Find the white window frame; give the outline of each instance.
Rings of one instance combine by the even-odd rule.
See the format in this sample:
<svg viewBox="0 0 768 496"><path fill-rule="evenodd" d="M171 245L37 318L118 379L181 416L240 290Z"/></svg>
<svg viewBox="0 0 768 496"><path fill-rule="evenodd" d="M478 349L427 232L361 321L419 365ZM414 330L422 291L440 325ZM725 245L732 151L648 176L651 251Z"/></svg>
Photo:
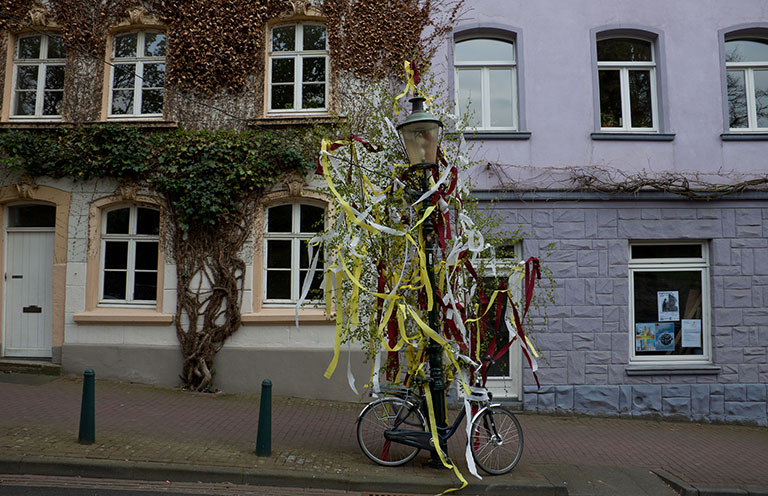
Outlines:
<svg viewBox="0 0 768 496"><path fill-rule="evenodd" d="M19 35L16 40L14 49L13 68L12 86L11 91L11 105L9 113L9 119L16 120L46 120L57 121L61 119L61 114L43 115L44 96L46 91L45 86L47 67L61 66L66 68L66 58L58 58L52 59L47 57L49 40L51 36L58 36L53 34L36 34L29 34ZM37 87L35 91L36 97L34 115L19 115L15 114L17 99L17 78L18 68L20 65L27 66L38 66ZM41 37L40 52L40 59L19 59L19 45L22 39L34 37ZM53 90L62 92L62 103L63 101L63 86L61 90Z"/></svg>
<svg viewBox="0 0 768 496"><path fill-rule="evenodd" d="M519 127L519 120L517 66L518 61L517 52L517 43L512 39L505 39L494 37L475 36L470 38L464 38L455 41L455 45L468 41L479 39L487 39L511 44L513 48L512 52L514 57L513 62L492 60L456 61L454 56L454 71L455 91L454 98L456 102L456 115L462 115L465 109L461 108L462 103L459 98L460 92L460 80L459 73L463 70L480 70L482 87L481 98L482 119L479 127L471 128L475 131L517 131ZM490 96L490 71L500 69L507 69L511 71L512 81L512 95L510 104L512 108L513 122L512 127L493 127L490 123L490 113L491 109Z"/></svg>
<svg viewBox="0 0 768 496"><path fill-rule="evenodd" d="M145 36L149 33L157 33L167 35L164 31L156 30L144 30L114 33L112 37L112 49L109 82L108 119L126 119L149 118L153 119L162 118L164 112L141 114L143 90L163 90L163 108L166 100L165 87L143 87L144 63L159 63L166 64L166 56L143 56L145 45ZM115 65L134 64L133 112L126 114L112 114L112 107L114 92L114 79ZM120 36L128 35L137 34L136 57L115 57L115 39Z"/></svg>
<svg viewBox="0 0 768 496"><path fill-rule="evenodd" d="M275 307L295 305L300 297L303 281L300 276L301 268L300 269L301 245L302 241L307 241L314 237L317 233L300 233L301 207L303 205L321 208L327 213L327 205L319 202L306 201L284 202L271 204L265 208L265 217L263 237L262 284L261 292L263 307ZM291 299L268 298L267 289L269 267L268 263L269 249L269 241L291 241L291 259L290 270L283 269L286 273L290 273ZM269 221L268 216L271 208L277 207L291 205L292 209L291 216L291 232L268 232ZM322 270L320 263L325 261L318 261L318 270Z"/></svg>
<svg viewBox="0 0 768 496"><path fill-rule="evenodd" d="M605 70L618 70L620 75L622 126L602 127L602 118L599 119L601 132L641 132L646 133L659 131L659 122L658 95L656 71L657 67L654 41L640 38L624 37L597 38L596 43L618 39L630 39L650 43L651 61L601 61L597 58L598 84L600 71ZM631 121L631 107L629 85L629 72L636 70L649 71L651 98L652 127L633 127ZM598 108L600 108L600 90L598 86Z"/></svg>
<svg viewBox="0 0 768 496"><path fill-rule="evenodd" d="M629 248L628 280L629 288L629 329L628 333L629 341L629 365L651 365L682 366L694 364L711 364L711 311L709 251L707 242L664 242L631 242ZM702 293L701 297L702 313L701 319L702 335L702 355L670 355L638 356L635 352L635 303L634 274L638 272L670 272L672 271L697 271L701 273L701 283ZM660 246L667 245L693 245L701 247L701 257L683 258L632 258L632 247L640 245Z"/></svg>
<svg viewBox="0 0 768 496"><path fill-rule="evenodd" d="M327 25L320 22L301 22L297 23L286 23L273 25L269 32L267 70L267 114L319 113L324 113L328 111L329 86L329 66ZM324 98L325 106L321 108L312 108L306 109L302 108L303 100L303 65L302 60L305 58L323 58L325 62ZM272 109L272 62L276 59L294 59L293 105L293 109ZM295 25L295 51L272 51L272 38L274 29L285 27ZM303 28L308 25L326 27L326 46L324 50L303 50L303 43L304 39ZM280 85L289 83L276 83Z"/></svg>
<svg viewBox="0 0 768 496"><path fill-rule="evenodd" d="M754 70L768 70L768 60L764 61L740 62L726 62L726 82L727 80L727 71L740 70L744 72L748 126L745 128L729 128L730 132L739 133L760 132L764 132L768 131L768 127L757 127L757 115L754 80ZM733 38L725 40L725 48L727 54L727 43L731 41L738 41L744 38ZM764 42L768 44L768 40L760 40ZM728 120L730 126L730 114ZM726 96L728 89L726 87Z"/></svg>
<svg viewBox="0 0 768 496"><path fill-rule="evenodd" d="M98 301L100 306L122 306L154 308L157 306L157 294L153 300L138 300L133 298L135 272L153 272L145 269L136 269L135 246L137 242L156 242L160 251L159 235L136 234L138 215L138 208L160 211L156 207L145 205L116 205L102 211L101 240L100 248L99 285ZM125 300L113 299L105 299L103 295L104 287L104 274L108 271L105 267L106 245L108 241L127 242L128 246L126 273L126 296ZM129 208L129 234L119 233L107 233L108 212ZM156 279L159 283L160 269L160 258L158 252L158 265L155 269ZM155 290L160 291L159 284ZM161 216L159 222L163 221Z"/></svg>

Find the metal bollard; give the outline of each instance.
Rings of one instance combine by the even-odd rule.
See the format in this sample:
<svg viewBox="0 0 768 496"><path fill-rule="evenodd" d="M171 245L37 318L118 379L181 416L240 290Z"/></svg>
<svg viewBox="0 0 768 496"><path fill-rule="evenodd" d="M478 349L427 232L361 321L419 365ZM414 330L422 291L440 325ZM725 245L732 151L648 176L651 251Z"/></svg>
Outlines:
<svg viewBox="0 0 768 496"><path fill-rule="evenodd" d="M257 438L256 454L259 456L271 456L271 400L272 384L269 379L265 379L262 383Z"/></svg>
<svg viewBox="0 0 768 496"><path fill-rule="evenodd" d="M91 444L95 442L95 373L92 368L87 368L84 373L83 391L82 398L80 422L78 442L82 444Z"/></svg>

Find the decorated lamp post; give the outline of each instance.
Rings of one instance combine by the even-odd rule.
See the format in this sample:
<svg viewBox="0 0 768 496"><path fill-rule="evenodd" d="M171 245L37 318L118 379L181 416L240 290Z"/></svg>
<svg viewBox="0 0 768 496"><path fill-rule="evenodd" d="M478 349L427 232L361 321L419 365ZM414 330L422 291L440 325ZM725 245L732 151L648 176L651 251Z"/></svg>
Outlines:
<svg viewBox="0 0 768 496"><path fill-rule="evenodd" d="M373 395L389 395L385 381L399 387L429 382L424 389L426 433L407 431L420 438L429 433L429 442L416 445L401 443L419 448L430 446L432 465L452 469L464 487L467 482L447 456L446 442L437 434L446 432L446 376L455 382L467 413L471 410L472 384L484 382L486 369L480 365L486 353L497 359L506 354L511 344L517 341L536 374L535 352L522 329L531 300L534 280L538 275L538 260L533 258L510 269L505 285L487 295L481 283L477 264L490 258L493 270L491 247L464 205L470 190L464 173L471 163L461 149L462 141L448 145L448 157L440 153L442 122L424 109L425 103L413 65L406 61L407 89L395 98L395 105L411 91L413 110L395 129L389 119L391 107L381 108L371 133L385 146L374 146L355 133L344 139L322 141L318 168L326 181L328 194L334 197L342 214L327 230L310 240L309 260L315 260L319 253L333 253L333 262L324 265L325 310L335 318L334 353L324 375L329 379L337 368L343 343L358 341L373 362L369 386ZM384 443L374 460L390 460L390 448L402 439L395 424L389 436L383 435L378 425L372 430L377 441ZM488 333L484 323L490 311L508 331L509 341L496 347L497 330ZM518 312L511 289L516 287L515 272L525 289L525 306ZM399 144L404 145L409 164L403 166L393 152ZM477 476L471 448L465 451L469 471ZM346 374L352 391L358 393L349 360ZM304 283L307 291L314 276L310 270ZM500 313L505 301L507 311Z"/></svg>
<svg viewBox="0 0 768 496"><path fill-rule="evenodd" d="M410 99L412 106L412 112L397 128L404 144L411 169L416 170L420 178L419 198L429 190L429 176L437 167L437 158L442 122L422 107L425 100L422 96ZM433 401L435 416L435 422L438 428L446 428L446 387L443 375L443 347L430 337L427 347L430 375L429 387ZM434 295L435 282L435 247L434 238L435 232L433 219L431 214L423 223L423 232L425 241L424 252L427 258L426 264L430 288ZM438 332L438 301L436 297L428 314L428 326ZM442 462L434 449L431 452L430 465L442 468ZM441 441L441 450L447 454L446 441ZM422 205L422 211L426 208Z"/></svg>

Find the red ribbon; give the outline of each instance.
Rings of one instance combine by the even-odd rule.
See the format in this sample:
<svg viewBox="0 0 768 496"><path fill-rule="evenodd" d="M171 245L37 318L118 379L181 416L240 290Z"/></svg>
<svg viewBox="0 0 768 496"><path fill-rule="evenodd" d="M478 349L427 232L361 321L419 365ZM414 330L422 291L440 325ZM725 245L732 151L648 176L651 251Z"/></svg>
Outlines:
<svg viewBox="0 0 768 496"><path fill-rule="evenodd" d="M512 309L518 335L522 342L525 342L525 336L522 325L527 315L533 295L535 280L541 278L540 269L540 261L535 257L530 257L525 264L524 284L525 302L523 314L521 320L518 310L510 298L509 303ZM493 360L497 360L507 353L514 341L513 339L503 347L493 356ZM528 362L529 366L532 366L532 360L525 346L521 346L523 353ZM540 383L536 373L533 373L538 388L540 388ZM487 378L483 374L483 384Z"/></svg>
<svg viewBox="0 0 768 496"><path fill-rule="evenodd" d="M419 69L415 61L411 60L413 61L410 61L410 66L414 73L413 78L414 84L417 85L420 83L420 74Z"/></svg>

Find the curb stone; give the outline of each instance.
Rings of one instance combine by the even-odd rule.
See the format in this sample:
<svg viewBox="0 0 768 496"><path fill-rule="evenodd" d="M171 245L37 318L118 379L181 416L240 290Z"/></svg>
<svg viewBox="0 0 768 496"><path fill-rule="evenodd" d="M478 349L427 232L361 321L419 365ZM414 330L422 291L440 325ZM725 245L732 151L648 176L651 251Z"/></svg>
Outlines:
<svg viewBox="0 0 768 496"><path fill-rule="evenodd" d="M348 491L414 493L440 493L456 482L440 481L411 477L409 481L401 478L395 480L364 476L354 481L340 475L306 473L285 470L217 467L168 463L137 462L95 459L62 459L47 457L19 456L0 456L0 474L18 474L157 481L223 483L280 487L308 487ZM503 495L522 493L528 496L568 496L568 491L564 485L522 481L513 483L494 483L486 484L475 482L465 488L461 494L474 495Z"/></svg>
<svg viewBox="0 0 768 496"><path fill-rule="evenodd" d="M682 496L699 496L699 492L696 488L674 475L662 469L652 469L652 472L656 475L672 488L675 491Z"/></svg>
<svg viewBox="0 0 768 496"><path fill-rule="evenodd" d="M731 496L742 495L746 496L750 493L747 491L742 489L723 486L707 485L700 485L698 488L699 492L699 496Z"/></svg>

